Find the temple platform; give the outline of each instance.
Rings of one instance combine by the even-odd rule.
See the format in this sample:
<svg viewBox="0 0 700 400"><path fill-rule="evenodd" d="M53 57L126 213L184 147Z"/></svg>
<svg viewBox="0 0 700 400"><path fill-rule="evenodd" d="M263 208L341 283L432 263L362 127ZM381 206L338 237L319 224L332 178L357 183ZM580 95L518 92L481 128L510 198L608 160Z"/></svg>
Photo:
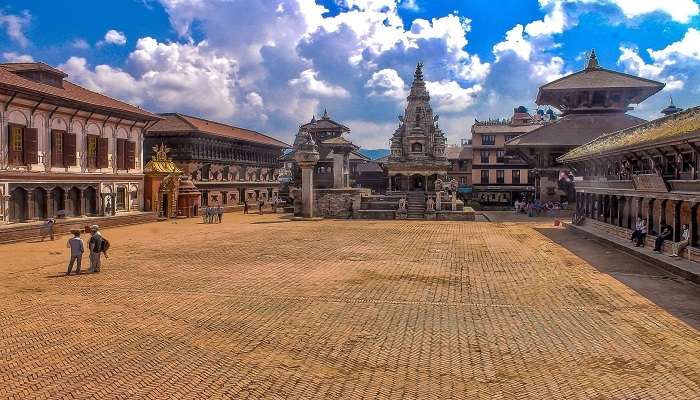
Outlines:
<svg viewBox="0 0 700 400"><path fill-rule="evenodd" d="M73 218L57 219L54 228L54 235L58 236L66 234L73 230L79 230L84 233L84 227L96 224L103 228L131 225L153 222L159 221L156 213L146 212L125 212L114 216L92 217L79 217ZM41 238L41 231L44 221L35 221L37 222L17 223L0 226L0 244L9 243Z"/></svg>
<svg viewBox="0 0 700 400"><path fill-rule="evenodd" d="M646 239L645 247L636 247L631 243L629 239L631 232L624 228L614 227L620 229L613 231L587 221L585 225L581 226L574 225L568 222L563 222L563 226L567 229L594 239L602 240L610 244L616 248L628 254L653 264L675 275L679 276L696 284L700 284L700 262L700 249L693 247L688 247L682 252L681 257L670 257L671 245L670 241L665 242L662 249L662 253L657 253L652 251L654 244L655 237L649 234Z"/></svg>

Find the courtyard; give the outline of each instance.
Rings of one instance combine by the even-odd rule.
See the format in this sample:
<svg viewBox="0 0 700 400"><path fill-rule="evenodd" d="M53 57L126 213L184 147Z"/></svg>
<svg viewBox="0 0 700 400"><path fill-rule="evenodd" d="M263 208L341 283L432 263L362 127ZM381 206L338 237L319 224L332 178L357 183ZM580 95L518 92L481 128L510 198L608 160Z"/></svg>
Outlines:
<svg viewBox="0 0 700 400"><path fill-rule="evenodd" d="M19 399L103 398L216 399L370 398L375 399L700 399L700 288L662 274L637 272L637 262L624 255L629 271L603 271L560 245L571 239L549 221L515 222L324 221L290 222L275 215L256 216L227 213L222 224L205 225L199 220L179 220L104 230L113 245L100 273L65 277L66 240L0 245L0 398ZM606 249L584 251L604 258Z"/></svg>

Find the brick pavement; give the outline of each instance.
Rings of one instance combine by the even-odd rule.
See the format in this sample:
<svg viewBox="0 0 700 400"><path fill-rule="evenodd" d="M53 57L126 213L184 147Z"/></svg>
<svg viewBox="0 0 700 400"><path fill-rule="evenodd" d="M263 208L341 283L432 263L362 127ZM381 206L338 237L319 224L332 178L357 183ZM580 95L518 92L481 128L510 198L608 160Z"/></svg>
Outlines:
<svg viewBox="0 0 700 400"><path fill-rule="evenodd" d="M534 230L532 225L452 222L368 221L282 222L275 216L227 215L222 225L202 225L191 219L106 230L113 248L101 274L64 278L65 239L52 243L28 243L0 246L0 357L0 398L18 399L105 398L163 399L352 398L391 399L700 399L700 333L606 274L602 273Z"/></svg>

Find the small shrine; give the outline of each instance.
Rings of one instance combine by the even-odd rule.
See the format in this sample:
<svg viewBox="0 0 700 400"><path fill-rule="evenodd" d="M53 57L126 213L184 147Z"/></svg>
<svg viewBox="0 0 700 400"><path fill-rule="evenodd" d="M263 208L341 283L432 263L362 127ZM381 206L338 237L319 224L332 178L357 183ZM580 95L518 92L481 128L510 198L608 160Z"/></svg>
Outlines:
<svg viewBox="0 0 700 400"><path fill-rule="evenodd" d="M153 146L154 152L152 158L144 167L144 179L145 183L144 198L144 210L157 213L161 218L190 217L198 215L197 209L200 201L200 192L183 172L167 155L170 149L163 144Z"/></svg>

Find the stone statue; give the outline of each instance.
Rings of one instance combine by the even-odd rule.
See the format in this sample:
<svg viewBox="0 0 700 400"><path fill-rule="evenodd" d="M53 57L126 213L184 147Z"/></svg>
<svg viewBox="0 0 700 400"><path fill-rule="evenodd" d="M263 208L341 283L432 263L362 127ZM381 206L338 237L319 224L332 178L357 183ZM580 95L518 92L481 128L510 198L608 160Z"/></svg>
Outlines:
<svg viewBox="0 0 700 400"><path fill-rule="evenodd" d="M450 188L453 192L457 192L456 191L458 187L458 183L456 179L454 177L450 182L449 184Z"/></svg>
<svg viewBox="0 0 700 400"><path fill-rule="evenodd" d="M433 197L428 197L427 201L426 202L426 211L429 212L434 212L435 210L435 201L431 198Z"/></svg>
<svg viewBox="0 0 700 400"><path fill-rule="evenodd" d="M442 179L438 178L435 182L435 189L438 193L439 192L443 191L444 187L444 181L443 183Z"/></svg>
<svg viewBox="0 0 700 400"><path fill-rule="evenodd" d="M197 170L195 176L195 180L197 181L201 181L202 175L201 170Z"/></svg>
<svg viewBox="0 0 700 400"><path fill-rule="evenodd" d="M406 211L407 207L407 203L406 198L402 197L401 197L398 202L398 211Z"/></svg>

